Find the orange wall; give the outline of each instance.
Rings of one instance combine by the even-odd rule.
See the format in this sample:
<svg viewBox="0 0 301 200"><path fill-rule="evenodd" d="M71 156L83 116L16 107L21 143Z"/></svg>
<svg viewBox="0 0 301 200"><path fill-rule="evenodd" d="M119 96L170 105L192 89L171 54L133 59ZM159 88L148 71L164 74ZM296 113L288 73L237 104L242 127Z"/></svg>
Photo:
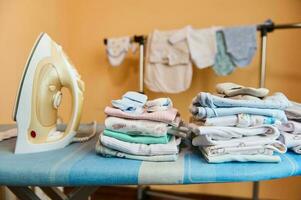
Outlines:
<svg viewBox="0 0 301 200"><path fill-rule="evenodd" d="M259 23L269 18L279 23L296 22L301 21L301 0L295 0L226 0L187 0L183 1L171 0L88 0L84 1L68 0L14 0L0 0L0 89L1 93L0 102L0 123L11 123L11 113L18 84L29 52L38 34L43 31L48 33L54 40L61 44L77 68L86 84L84 110L82 119L87 122L96 119L100 122L104 119L103 109L113 99L119 98L125 91L138 89L138 54L129 56L121 66L117 68L110 67L107 61L102 41L103 37L139 34L147 34L156 28L161 29L169 29L180 28L188 24L198 27L205 27L213 25L229 26L234 25ZM291 99L301 101L301 96L298 91L301 87L301 61L300 57L301 47L301 30L290 30L288 31L278 31L271 34L268 39L267 87L274 91L282 91ZM180 94L174 95L169 95L173 100L175 105L180 111L184 119L188 120L189 115L187 108L193 96L200 91L213 91L215 83L226 81L231 81L257 87L258 79L259 52L256 57L250 67L236 70L232 75L225 77L217 77L211 69L200 70L194 69L193 80L190 89ZM239 187L239 191L234 191L234 185L190 186L187 190L225 193L246 196L250 194L250 183L235 184ZM263 183L262 195L268 197L286 197L278 195L291 193L291 199L298 194L295 190L274 190L268 185L287 183L300 183L299 179L288 180ZM153 98L166 95L151 92L147 90L146 94ZM63 108L60 114L66 119L68 115L68 108ZM68 93L62 105L68 106Z"/></svg>

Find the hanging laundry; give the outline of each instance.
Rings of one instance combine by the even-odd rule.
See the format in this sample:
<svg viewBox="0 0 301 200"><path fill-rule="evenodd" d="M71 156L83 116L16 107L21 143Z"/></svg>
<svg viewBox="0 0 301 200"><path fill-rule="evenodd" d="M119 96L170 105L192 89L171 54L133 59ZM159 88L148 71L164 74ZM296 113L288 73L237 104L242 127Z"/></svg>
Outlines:
<svg viewBox="0 0 301 200"><path fill-rule="evenodd" d="M236 67L231 58L229 54L226 49L226 45L224 36L223 32L219 31L217 31L216 34L217 52L215 56L215 61L213 67L214 70L217 75L224 76L228 75L233 72Z"/></svg>
<svg viewBox="0 0 301 200"><path fill-rule="evenodd" d="M126 37L112 38L108 38L107 41L106 48L107 56L109 61L112 66L119 66L123 61L128 51L131 46L130 37L128 36L124 36Z"/></svg>
<svg viewBox="0 0 301 200"><path fill-rule="evenodd" d="M250 26L244 26L234 27L224 28L222 31L224 34L226 49L227 52L230 56L232 60L235 64L236 65L240 67L243 67L250 64L255 54L257 49L257 45L256 34L257 29L256 25L252 25Z"/></svg>
<svg viewBox="0 0 301 200"><path fill-rule="evenodd" d="M216 32L219 28L215 27L203 29L194 29L190 26L188 26L178 31L171 35L169 39L169 42L174 45L175 44L186 40L188 43L189 50L191 57L192 60L196 66L200 69L202 69L213 65L214 64L215 56L217 52L216 38L215 37Z"/></svg>
<svg viewBox="0 0 301 200"><path fill-rule="evenodd" d="M150 90L155 92L176 93L182 92L188 89L190 86L192 78L192 65L189 56L189 51L188 46L186 41L182 41L177 43L173 45L168 41L169 37L176 31L160 31L156 30L148 36L145 65L145 77L144 81L147 86Z"/></svg>

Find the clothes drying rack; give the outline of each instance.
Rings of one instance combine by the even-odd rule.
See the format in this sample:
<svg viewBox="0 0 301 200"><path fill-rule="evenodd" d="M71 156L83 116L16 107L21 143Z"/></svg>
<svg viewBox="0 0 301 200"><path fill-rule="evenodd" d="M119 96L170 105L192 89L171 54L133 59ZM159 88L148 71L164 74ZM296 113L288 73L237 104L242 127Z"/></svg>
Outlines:
<svg viewBox="0 0 301 200"><path fill-rule="evenodd" d="M267 38L268 34L276 30L290 29L294 29L301 28L301 22L299 23L279 24L275 24L272 20L268 19L262 24L257 24L257 29L260 33L261 42L260 47L260 65L259 82L258 87L265 87L266 75L267 51ZM148 36L142 35L134 35L130 40L139 44L139 92L144 93L144 76L145 44ZM158 192L152 192L149 187L143 186L138 186L138 195L142 200L145 195L161 197L166 197L166 194ZM259 200L259 181L255 181L257 182L253 182L253 186L252 197L253 200ZM168 198L171 199L183 200L187 198L183 198L176 196L168 195ZM104 42L105 46L107 44L107 40L105 37Z"/></svg>
<svg viewBox="0 0 301 200"><path fill-rule="evenodd" d="M301 23L279 24L275 24L271 19L267 20L262 24L257 25L257 32L258 30L261 34L260 35L261 39L260 50L260 64L259 83L259 87L265 87L266 74L266 70L267 48L267 39L268 33L270 33L274 31L275 30L292 29L301 28ZM144 73L145 45L147 38L147 36L143 35L133 35L135 36L131 37L131 41L139 44L139 92L143 93L144 91ZM106 46L107 42L107 38L104 39L104 43Z"/></svg>

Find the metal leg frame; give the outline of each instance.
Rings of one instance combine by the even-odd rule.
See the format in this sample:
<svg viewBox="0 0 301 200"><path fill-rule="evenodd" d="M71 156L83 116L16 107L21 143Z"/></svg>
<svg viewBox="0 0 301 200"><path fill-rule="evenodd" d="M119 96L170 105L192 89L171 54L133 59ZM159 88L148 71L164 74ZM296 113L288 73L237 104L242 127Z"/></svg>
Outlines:
<svg viewBox="0 0 301 200"><path fill-rule="evenodd" d="M43 192L49 197L53 200L78 200L89 199L87 198L99 188L97 187L92 186L90 187L81 187L74 189L71 193L67 195L65 194L57 188L55 187L40 187ZM8 188L21 200L41 200L29 187L9 186Z"/></svg>

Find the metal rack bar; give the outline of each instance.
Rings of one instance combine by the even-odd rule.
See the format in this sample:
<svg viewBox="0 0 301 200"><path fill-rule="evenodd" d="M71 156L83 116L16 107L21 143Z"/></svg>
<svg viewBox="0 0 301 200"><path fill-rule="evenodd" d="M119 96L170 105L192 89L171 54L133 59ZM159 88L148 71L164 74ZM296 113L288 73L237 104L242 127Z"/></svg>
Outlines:
<svg viewBox="0 0 301 200"><path fill-rule="evenodd" d="M275 23L271 20L266 20L263 24L259 24L257 27L257 30L261 32L261 47L260 66L260 71L259 86L261 87L265 87L266 73L266 66L267 48L267 37L268 33L272 32L275 30L280 29L278 30L289 29L294 29L301 28L301 23L280 24L273 24Z"/></svg>

